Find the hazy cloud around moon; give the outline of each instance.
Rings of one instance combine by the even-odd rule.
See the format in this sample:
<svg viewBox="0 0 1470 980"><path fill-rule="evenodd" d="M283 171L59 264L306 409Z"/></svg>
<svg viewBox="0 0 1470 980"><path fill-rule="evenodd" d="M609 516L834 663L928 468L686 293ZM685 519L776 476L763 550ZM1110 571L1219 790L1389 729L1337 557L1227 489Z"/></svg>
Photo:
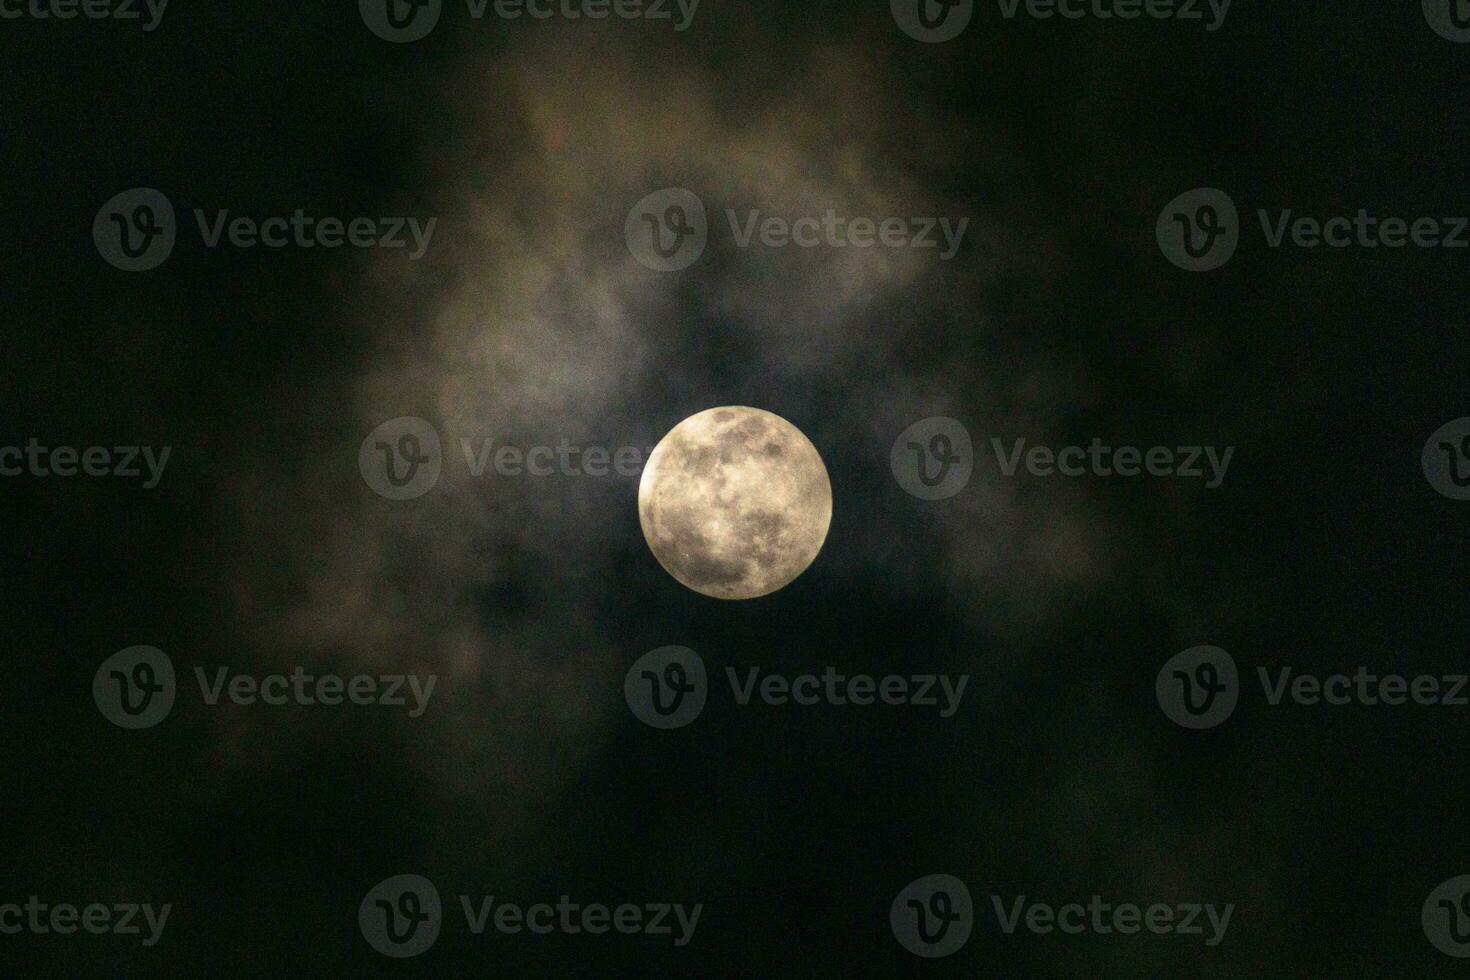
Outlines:
<svg viewBox="0 0 1470 980"><path fill-rule="evenodd" d="M829 574L845 577L886 562L903 572L902 538L925 534L925 574L951 575L977 596L1043 610L1057 589L1100 574L1097 524L1080 494L1021 500L1010 486L983 477L939 519L894 488L885 468L891 439L915 419L945 413L983 423L986 410L1042 414L1063 387L1042 362L1020 377L945 366L960 333L984 337L986 282L1035 269L1035 246L1055 237L1045 218L1025 219L992 203L934 193L946 168L985 169L1019 198L1031 194L997 139L910 112L884 71L836 45L801 48L797 82L763 89L737 106L716 92L722 70L691 57L651 60L639 49L546 41L499 59L475 49L436 107L455 138L427 146L425 211L440 218L432 250L418 263L383 253L342 291L365 342L358 365L305 416L320 435L318 452L287 471L265 462L236 480L244 549L235 567L234 598L247 632L285 659L319 648L362 663L442 671L462 695L443 701L455 761L426 753L423 766L455 784L488 779L555 780L542 757L594 751L594 733L609 723L599 691L612 690L632 651L597 621L596 606L616 600L620 550L636 532L636 479L470 477L462 444L652 446L676 421L729 391L782 393L773 409L797 422L829 463L886 504L866 511L852 547L832 557ZM970 219L965 245L949 262L921 249L738 248L725 213L786 216L954 215ZM388 503L366 491L354 470L358 443L382 420L416 414L438 427L446 456L439 486L417 502ZM684 273L649 271L630 257L621 234L629 206L665 185L692 189L710 212L710 248ZM288 555L252 553L254 523L285 522L303 543ZM259 508L260 492L282 480L299 505L289 513Z"/></svg>

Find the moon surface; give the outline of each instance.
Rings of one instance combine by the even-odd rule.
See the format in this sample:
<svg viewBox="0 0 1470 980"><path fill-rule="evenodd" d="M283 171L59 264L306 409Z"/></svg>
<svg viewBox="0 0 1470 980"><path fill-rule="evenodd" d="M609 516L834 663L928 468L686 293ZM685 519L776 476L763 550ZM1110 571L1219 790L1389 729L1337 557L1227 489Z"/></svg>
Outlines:
<svg viewBox="0 0 1470 980"><path fill-rule="evenodd" d="M692 590L720 599L747 599L769 594L789 584L813 562L825 541L832 514L831 486L825 466L813 444L791 423L768 411L742 406L709 408L680 422L656 446L644 467L637 496L642 529L653 555L674 578Z"/></svg>

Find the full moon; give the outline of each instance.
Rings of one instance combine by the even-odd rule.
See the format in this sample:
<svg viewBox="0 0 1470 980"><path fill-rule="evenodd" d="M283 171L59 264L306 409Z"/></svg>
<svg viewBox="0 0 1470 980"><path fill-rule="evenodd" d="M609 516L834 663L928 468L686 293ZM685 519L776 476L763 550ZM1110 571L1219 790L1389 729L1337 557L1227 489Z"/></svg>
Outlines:
<svg viewBox="0 0 1470 980"><path fill-rule="evenodd" d="M709 408L680 422L658 443L643 469L638 496L640 522L650 549L667 572L690 589L719 599L747 599L769 594L789 584L812 563L825 541L832 514L831 486L824 463L814 446L793 424L770 412L743 406Z"/></svg>

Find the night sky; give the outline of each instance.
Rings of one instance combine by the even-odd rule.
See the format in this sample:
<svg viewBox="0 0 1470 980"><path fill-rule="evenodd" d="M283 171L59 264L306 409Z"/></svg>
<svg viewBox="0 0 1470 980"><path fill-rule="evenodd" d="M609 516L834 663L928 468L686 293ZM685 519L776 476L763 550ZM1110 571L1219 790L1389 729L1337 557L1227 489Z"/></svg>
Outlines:
<svg viewBox="0 0 1470 980"><path fill-rule="evenodd" d="M1231 4L1223 20L1046 18L980 1L956 37L932 44L908 35L887 3L701 2L690 19L504 18L449 0L426 37L398 44L376 36L356 4L168 5L160 21L40 18L5 0L0 21L1 472L7 447L169 447L159 475L43 475L23 465L1 477L6 841L0 892L0 971L9 976L1433 976L1462 967L1429 938L1420 910L1440 883L1470 872L1462 705L1271 702L1257 674L1455 676L1470 672L1463 556L1470 543L1470 502L1436 490L1420 464L1430 434L1466 415L1466 247L1270 244L1279 217L1464 220L1470 47L1437 34L1419 4ZM633 472L475 473L463 446L650 448L686 416L720 405L758 406L791 422L817 447L832 483L832 527L814 564L783 590L744 602L700 596L666 573L643 541ZM460 902L556 903L703 906L690 942L671 935L471 932ZM959 706L737 703L726 673L967 676ZM425 706L208 703L195 674L434 676ZM1005 930L993 905L1086 903L1234 906L1224 936ZM1006 471L992 447L1232 447L1222 479ZM665 645L695 650L709 671L706 707L684 728L657 730L630 711L623 684L635 660ZM1239 670L1238 707L1218 725L1194 730L1170 721L1154 686L1170 657L1201 645L1227 650ZM918 958L894 934L889 909L910 883L936 873L960 879L974 900L969 941L944 958ZM382 956L363 932L358 908L381 881L422 874L444 902L438 940L411 959ZM750 212L785 219L933 217L939 247L740 244ZM156 724L129 730L107 718L92 690L104 660L135 645L159 648L178 672L173 708ZM1168 204L1196 187L1220 189L1237 208L1238 249L1212 271L1181 269L1155 233ZM973 441L973 475L943 500L907 493L889 457L904 430L934 417L956 419ZM176 242L156 268L119 269L93 238L108 201L131 188L156 188L176 212ZM681 269L650 269L628 244L630 208L668 187L689 190L707 211L705 248ZM406 246L209 243L206 217L335 220L401 218ZM438 478L410 500L378 493L359 463L371 432L401 418L421 419L441 443ZM170 904L160 936L10 931L4 904ZM937 221L967 222L950 255Z"/></svg>

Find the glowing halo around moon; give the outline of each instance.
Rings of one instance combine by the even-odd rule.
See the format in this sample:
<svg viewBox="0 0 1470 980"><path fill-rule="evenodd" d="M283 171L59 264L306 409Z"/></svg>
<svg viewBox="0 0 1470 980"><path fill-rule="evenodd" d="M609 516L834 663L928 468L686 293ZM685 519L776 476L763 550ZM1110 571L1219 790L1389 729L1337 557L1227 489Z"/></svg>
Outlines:
<svg viewBox="0 0 1470 980"><path fill-rule="evenodd" d="M826 539L832 515L831 483L817 448L793 425L774 413L741 405L707 409L680 422L656 446L643 469L638 496L640 523L650 549L667 572L690 589L719 599L749 599L772 593L789 584L813 562Z"/></svg>

